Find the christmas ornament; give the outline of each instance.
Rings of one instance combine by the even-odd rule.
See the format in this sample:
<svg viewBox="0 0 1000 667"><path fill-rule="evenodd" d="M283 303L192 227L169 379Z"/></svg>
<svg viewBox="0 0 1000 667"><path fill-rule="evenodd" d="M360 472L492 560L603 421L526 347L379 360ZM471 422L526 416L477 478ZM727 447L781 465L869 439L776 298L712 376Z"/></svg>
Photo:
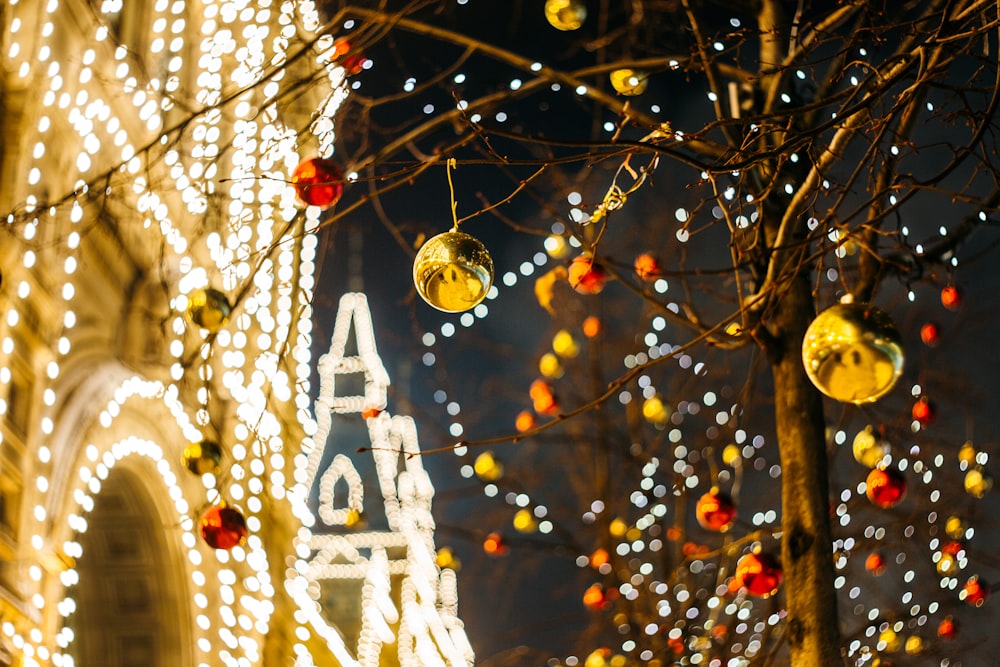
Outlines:
<svg viewBox="0 0 1000 667"><path fill-rule="evenodd" d="M936 409L934 404L926 397L920 397L914 404L911 411L913 420L917 422L924 427L928 426L936 419Z"/></svg>
<svg viewBox="0 0 1000 667"><path fill-rule="evenodd" d="M628 68L623 68L612 71L609 76L611 84L617 93L627 96L636 96L641 94L646 90L648 82L648 74Z"/></svg>
<svg viewBox="0 0 1000 667"><path fill-rule="evenodd" d="M451 569L456 571L460 569L460 562L454 554L450 547L442 547L437 552L435 558L435 562L440 569Z"/></svg>
<svg viewBox="0 0 1000 667"><path fill-rule="evenodd" d="M185 447L182 456L182 464L192 473L199 476L209 473L219 475L222 456L222 451L218 443L206 439L198 443L192 443Z"/></svg>
<svg viewBox="0 0 1000 667"><path fill-rule="evenodd" d="M342 197L344 177L340 168L334 161L324 158L311 158L300 162L293 172L291 180L297 196L304 204L318 207L325 209L334 205Z"/></svg>
<svg viewBox="0 0 1000 667"><path fill-rule="evenodd" d="M874 468L869 474L866 480L866 494L870 501L880 508L887 509L892 507L899 503L905 495L907 486L905 478L899 471L893 468L886 469Z"/></svg>
<svg viewBox="0 0 1000 667"><path fill-rule="evenodd" d="M975 463L976 455L977 453L975 447L971 441L966 441L959 450L958 455L958 460L963 470Z"/></svg>
<svg viewBox="0 0 1000 667"><path fill-rule="evenodd" d="M956 310L960 307L962 300L962 295L958 287L954 285L948 285L941 290L941 302L944 307L950 310Z"/></svg>
<svg viewBox="0 0 1000 667"><path fill-rule="evenodd" d="M514 527L518 532L525 533L535 532L538 527L538 522L531 510L527 508L523 508L514 514L512 523Z"/></svg>
<svg viewBox="0 0 1000 667"><path fill-rule="evenodd" d="M906 639L904 646L905 653L909 655L918 655L923 652L924 645L923 640L920 636L912 635Z"/></svg>
<svg viewBox="0 0 1000 667"><path fill-rule="evenodd" d="M247 526L243 514L236 508L223 504L219 504L208 509L202 516L200 522L200 530L202 538L211 548L229 550L242 543L247 533Z"/></svg>
<svg viewBox="0 0 1000 667"><path fill-rule="evenodd" d="M989 586L984 582L980 580L978 576L973 576L968 580L959 594L959 598L972 606L981 607L985 602L989 594Z"/></svg>
<svg viewBox="0 0 1000 667"><path fill-rule="evenodd" d="M780 585L783 577L782 569L775 558L765 553L749 553L741 557L737 563L735 575L735 579L740 587L745 588L749 594L758 597L768 597L774 594Z"/></svg>
<svg viewBox="0 0 1000 667"><path fill-rule="evenodd" d="M957 570L956 556L948 551L942 549L936 552L933 557L938 574L942 576L952 576Z"/></svg>
<svg viewBox="0 0 1000 667"><path fill-rule="evenodd" d="M571 249L570 244L564 236L560 235L552 235L546 238L543 244L549 256L555 259L563 259L568 255Z"/></svg>
<svg viewBox="0 0 1000 667"><path fill-rule="evenodd" d="M555 396L550 387L544 380L537 380L532 383L529 391L529 395L532 400L536 413L543 415L555 415L559 410L559 406Z"/></svg>
<svg viewBox="0 0 1000 667"><path fill-rule="evenodd" d="M496 460L491 451L486 451L479 454L475 460L473 468L475 473L481 480L489 482L497 481L503 476L504 470L503 464Z"/></svg>
<svg viewBox="0 0 1000 667"><path fill-rule="evenodd" d="M518 432L524 432L532 429L536 424L535 418L533 413L527 410L519 412L515 420L515 427Z"/></svg>
<svg viewBox="0 0 1000 667"><path fill-rule="evenodd" d="M598 570L605 565L610 564L610 555L608 551L602 548L598 548L593 552L589 558L589 563L592 568Z"/></svg>
<svg viewBox="0 0 1000 667"><path fill-rule="evenodd" d="M539 361L539 373L544 377L551 379L561 378L564 372L561 362L556 354L550 352L542 355Z"/></svg>
<svg viewBox="0 0 1000 667"><path fill-rule="evenodd" d="M880 633L878 643L879 650L882 651L891 653L896 652L902 647L902 641L896 632L892 627L888 627Z"/></svg>
<svg viewBox="0 0 1000 667"><path fill-rule="evenodd" d="M509 548L501 534L497 532L491 532L486 538L483 543L483 551L489 555L496 556L503 556L508 552Z"/></svg>
<svg viewBox="0 0 1000 667"><path fill-rule="evenodd" d="M941 638L947 641L953 640L957 636L958 630L958 623L950 616L945 617L947 618L942 619L937 628L937 635Z"/></svg>
<svg viewBox="0 0 1000 667"><path fill-rule="evenodd" d="M605 269L591 258L586 256L579 256L574 259L568 270L568 280L573 289L582 294L591 295L601 293L608 279L608 275Z"/></svg>
<svg viewBox="0 0 1000 667"><path fill-rule="evenodd" d="M544 7L546 18L553 27L563 31L570 31L580 29L587 15L586 4L581 0L547 0Z"/></svg>
<svg viewBox="0 0 1000 667"><path fill-rule="evenodd" d="M923 325L920 330L920 335L922 342L928 346L933 347L939 343L940 339L940 327L936 324L931 322Z"/></svg>
<svg viewBox="0 0 1000 667"><path fill-rule="evenodd" d="M579 355L580 348L570 332L565 330L560 330L555 335L552 342L552 347L556 354L564 358L574 358Z"/></svg>
<svg viewBox="0 0 1000 667"><path fill-rule="evenodd" d="M363 419L369 419L374 418L381 414L381 410L377 408L373 407L367 407L362 410L361 415Z"/></svg>
<svg viewBox="0 0 1000 667"><path fill-rule="evenodd" d="M331 55L331 60L337 63L344 68L345 72L350 76L356 75L362 71L367 62L367 58L363 55L359 53L351 54L351 44L346 38L340 38L335 41Z"/></svg>
<svg viewBox="0 0 1000 667"><path fill-rule="evenodd" d="M601 328L600 320L595 316L588 316L583 322L582 328L585 336L588 338L594 338L600 334Z"/></svg>
<svg viewBox="0 0 1000 667"><path fill-rule="evenodd" d="M964 480L964 488L966 492L975 497L981 499L991 490L993 483L992 477L982 468L978 466L969 470L966 474Z"/></svg>
<svg viewBox="0 0 1000 667"><path fill-rule="evenodd" d="M609 532L611 536L618 538L624 537L628 529L628 525L622 518L614 518L609 525Z"/></svg>
<svg viewBox="0 0 1000 667"><path fill-rule="evenodd" d="M868 572L875 576L880 576L885 572L886 564L884 557L878 552L872 552L867 557L865 561L865 567Z"/></svg>
<svg viewBox="0 0 1000 667"><path fill-rule="evenodd" d="M193 323L201 328L206 330L213 334L218 332L228 321L232 308L225 294L213 288L202 288L191 291L187 297L187 315Z"/></svg>
<svg viewBox="0 0 1000 667"><path fill-rule="evenodd" d="M742 456L740 448L736 444L730 443L723 449L722 458L724 464L731 467L735 467L742 464Z"/></svg>
<svg viewBox="0 0 1000 667"><path fill-rule="evenodd" d="M802 348L803 361L808 377L821 392L834 399L857 404L875 401L891 390L902 372L904 359L901 337L889 317L882 311L870 305L853 303L841 303L828 308L817 316L807 329Z"/></svg>
<svg viewBox="0 0 1000 667"><path fill-rule="evenodd" d="M600 583L595 583L586 589L583 595L583 602L584 606L593 611L599 611L607 608L613 600L614 589L605 590Z"/></svg>
<svg viewBox="0 0 1000 667"><path fill-rule="evenodd" d="M696 517L699 523L703 528L719 532L725 532L733 525L737 512L736 508L731 499L727 494L722 493L714 487L711 491L701 496L696 505Z"/></svg>
<svg viewBox="0 0 1000 667"><path fill-rule="evenodd" d="M452 230L430 238L418 251L413 266L413 277L418 293L431 306L445 312L461 312L471 309L484 300L492 284L494 272L493 262L486 248L478 239L457 230Z"/></svg>
<svg viewBox="0 0 1000 667"><path fill-rule="evenodd" d="M864 430L860 431L856 436L853 442L852 450L855 460L869 468L875 468L890 451L888 444L883 442L879 436L871 426L867 426Z"/></svg>
<svg viewBox="0 0 1000 667"><path fill-rule="evenodd" d="M644 281L653 281L660 277L662 273L659 263L654 256L648 253L642 253L635 258L634 265L635 272L640 279Z"/></svg>
<svg viewBox="0 0 1000 667"><path fill-rule="evenodd" d="M367 526L367 521L362 512L356 509L350 509L347 513L344 522L345 527L357 529Z"/></svg>
<svg viewBox="0 0 1000 667"><path fill-rule="evenodd" d="M662 399L657 396L653 396L643 401L642 411L644 418L648 421L654 424L664 424L669 420L671 413L670 409L663 403Z"/></svg>
<svg viewBox="0 0 1000 667"><path fill-rule="evenodd" d="M945 533L951 538L957 540L962 539L965 537L968 526L967 522L956 514L948 517L945 523Z"/></svg>

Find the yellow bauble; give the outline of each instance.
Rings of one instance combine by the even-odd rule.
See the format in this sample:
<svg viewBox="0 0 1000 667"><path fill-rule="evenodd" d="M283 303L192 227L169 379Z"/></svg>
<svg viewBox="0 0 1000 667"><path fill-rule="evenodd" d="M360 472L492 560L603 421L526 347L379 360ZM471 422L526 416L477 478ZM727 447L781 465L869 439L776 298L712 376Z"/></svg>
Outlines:
<svg viewBox="0 0 1000 667"><path fill-rule="evenodd" d="M211 333L217 333L226 323L231 313L232 308L225 294L212 288L194 289L187 297L187 313L193 323Z"/></svg>
<svg viewBox="0 0 1000 667"><path fill-rule="evenodd" d="M634 96L642 94L646 89L648 82L648 74L627 68L611 71L610 80L613 88L620 94L627 96Z"/></svg>
<svg viewBox="0 0 1000 667"><path fill-rule="evenodd" d="M670 410L659 397L654 396L645 400L642 407L643 415L647 421L657 424L665 423L670 417Z"/></svg>
<svg viewBox="0 0 1000 667"><path fill-rule="evenodd" d="M503 464L495 459L492 452L488 451L482 453L476 458L473 468L475 473L480 479L490 482L498 480L503 476L504 470Z"/></svg>
<svg viewBox="0 0 1000 667"><path fill-rule="evenodd" d="M539 371L542 376L553 379L563 376L564 370L558 357L552 353L544 353L539 361Z"/></svg>
<svg viewBox="0 0 1000 667"><path fill-rule="evenodd" d="M580 352L579 346L571 334L565 330L561 330L555 334L552 343L553 350L559 355L564 358L575 358Z"/></svg>
<svg viewBox="0 0 1000 667"><path fill-rule="evenodd" d="M545 16L549 23L557 29L565 31L578 30L582 25L587 15L586 4L581 0L547 0L545 4Z"/></svg>
<svg viewBox="0 0 1000 667"><path fill-rule="evenodd" d="M968 526L966 521L957 515L952 515L947 518L945 525L945 531L948 536L955 540L964 539Z"/></svg>
<svg viewBox="0 0 1000 667"><path fill-rule="evenodd" d="M199 476L209 473L219 475L222 456L222 451L219 445L212 441L204 440L198 443L192 443L185 447L182 456L183 465L192 473Z"/></svg>
<svg viewBox="0 0 1000 667"><path fill-rule="evenodd" d="M971 441L966 441L959 450L958 457L959 462L967 465L971 465L975 463L976 455L977 453L975 448Z"/></svg>
<svg viewBox="0 0 1000 667"><path fill-rule="evenodd" d="M628 529L627 523L622 518L614 518L609 525L609 532L613 537L617 537L619 538L624 537Z"/></svg>
<svg viewBox="0 0 1000 667"><path fill-rule="evenodd" d="M975 467L967 472L964 481L964 487L966 492L977 498L982 498L991 490L993 483L993 479L986 471L979 467Z"/></svg>
<svg viewBox="0 0 1000 667"><path fill-rule="evenodd" d="M902 373L904 356L901 338L890 318L882 311L870 305L853 303L833 305L820 313L806 330L802 349L803 361L808 377L821 392L836 400L857 404L873 402L890 391Z"/></svg>
<svg viewBox="0 0 1000 667"><path fill-rule="evenodd" d="M537 520L530 509L526 508L521 508L514 516L513 521L513 525L516 530L523 533L529 533L537 530L538 524Z"/></svg>
<svg viewBox="0 0 1000 667"><path fill-rule="evenodd" d="M723 450L722 458L724 464L733 467L741 464L742 460L742 456L740 448L735 444L732 443L727 445Z"/></svg>
<svg viewBox="0 0 1000 667"><path fill-rule="evenodd" d="M492 284L494 272L493 262L484 245L477 239L462 232L453 230L432 237L418 250L413 267L413 277L418 293L430 305L445 312L461 312L473 308L485 298Z"/></svg>
<svg viewBox="0 0 1000 667"><path fill-rule="evenodd" d="M902 641L894 629L890 627L881 632L879 636L879 644L883 644L884 646L881 650L891 653L899 650L902 646Z"/></svg>
<svg viewBox="0 0 1000 667"><path fill-rule="evenodd" d="M875 468L889 452L889 446L883 442L877 433L875 433L871 426L867 426L864 430L860 431L856 436L853 442L853 454L856 460L863 465L869 468Z"/></svg>
<svg viewBox="0 0 1000 667"><path fill-rule="evenodd" d="M910 655L917 655L923 652L924 644L922 638L916 635L914 635L907 638L904 648L906 653Z"/></svg>

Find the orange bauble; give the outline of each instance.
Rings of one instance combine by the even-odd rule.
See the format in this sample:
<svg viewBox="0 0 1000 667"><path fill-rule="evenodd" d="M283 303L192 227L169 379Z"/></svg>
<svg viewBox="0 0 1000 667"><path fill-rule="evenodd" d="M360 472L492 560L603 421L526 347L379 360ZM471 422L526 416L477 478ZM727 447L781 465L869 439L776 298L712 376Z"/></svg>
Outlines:
<svg viewBox="0 0 1000 667"><path fill-rule="evenodd" d="M936 323L928 322L921 327L920 332L921 339L923 343L931 347L936 346L940 339L940 328Z"/></svg>
<svg viewBox="0 0 1000 667"><path fill-rule="evenodd" d="M595 583L586 589L583 595L583 604L589 609L595 611L599 611L607 608L613 600L612 590L605 591L601 584Z"/></svg>
<svg viewBox="0 0 1000 667"><path fill-rule="evenodd" d="M247 533L247 526L243 514L238 510L232 507L224 505L217 505L208 509L200 520L200 530L202 538L211 548L229 550L243 542Z"/></svg>
<svg viewBox="0 0 1000 667"><path fill-rule="evenodd" d="M532 383L529 391L529 395L532 400L534 409L538 414L545 415L554 415L558 413L559 407L558 402L548 383L542 380L537 380Z"/></svg>
<svg viewBox="0 0 1000 667"><path fill-rule="evenodd" d="M568 280L573 289L582 294L597 294L602 291L608 279L608 275L605 269L591 258L584 256L579 256L573 260L568 270Z"/></svg>
<svg viewBox="0 0 1000 667"><path fill-rule="evenodd" d="M504 556L508 551L508 547L503 537L500 533L494 532L487 536L483 543L483 551L489 555L496 556Z"/></svg>
<svg viewBox="0 0 1000 667"><path fill-rule="evenodd" d="M782 582L783 576L782 569L775 558L765 553L750 553L741 557L737 564L735 578L739 586L745 588L749 594L758 597L768 597L776 592Z"/></svg>
<svg viewBox="0 0 1000 667"><path fill-rule="evenodd" d="M939 637L947 641L949 641L955 638L958 632L958 624L950 615L941 621L938 626L937 633Z"/></svg>
<svg viewBox="0 0 1000 667"><path fill-rule="evenodd" d="M733 523L737 513L736 508L729 495L713 490L701 496L696 505L696 517L700 525L705 529L721 532L727 531Z"/></svg>
<svg viewBox="0 0 1000 667"><path fill-rule="evenodd" d="M936 417L936 409L933 403L926 397L921 397L913 406L911 413L913 420L918 422L922 426L927 426L933 422Z"/></svg>
<svg viewBox="0 0 1000 667"><path fill-rule="evenodd" d="M905 495L907 486L905 478L897 469L883 469L875 468L869 474L866 481L866 494L873 504L884 509L891 508L900 502Z"/></svg>
<svg viewBox="0 0 1000 667"><path fill-rule="evenodd" d="M305 204L319 207L324 209L334 205L342 196L344 179L341 169L334 161L323 158L312 158L303 161L295 169L291 179L298 197Z"/></svg>
<svg viewBox="0 0 1000 667"><path fill-rule="evenodd" d="M656 258L652 255L648 253L642 253L635 258L634 265L635 272L640 279L644 281L654 281L662 275L662 270Z"/></svg>
<svg viewBox="0 0 1000 667"><path fill-rule="evenodd" d="M990 592L989 587L986 583L980 580L977 576L973 576L967 581L959 597L972 606L979 607L984 604Z"/></svg>
<svg viewBox="0 0 1000 667"><path fill-rule="evenodd" d="M879 552L874 552L869 554L865 561L865 569L875 576L879 576L884 573L886 566L884 558Z"/></svg>
<svg viewBox="0 0 1000 667"><path fill-rule="evenodd" d="M941 290L941 301L943 306L950 310L956 310L960 307L962 300L962 295L958 287L954 285L948 285Z"/></svg>

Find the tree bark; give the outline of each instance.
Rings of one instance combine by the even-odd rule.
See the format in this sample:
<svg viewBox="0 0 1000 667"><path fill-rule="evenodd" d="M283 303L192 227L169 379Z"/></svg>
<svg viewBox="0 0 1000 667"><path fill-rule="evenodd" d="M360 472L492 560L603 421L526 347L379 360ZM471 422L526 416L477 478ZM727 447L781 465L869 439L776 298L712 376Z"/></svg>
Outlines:
<svg viewBox="0 0 1000 667"><path fill-rule="evenodd" d="M830 523L830 506L824 417L821 395L808 379L801 358L801 344L806 329L815 314L808 277L801 272L786 283L788 289L776 303L772 323L778 349L770 356L774 383L776 426L782 473L782 534L781 557L784 574L784 593L787 612L785 631L792 665L796 667L831 667L844 664L841 654Z"/></svg>

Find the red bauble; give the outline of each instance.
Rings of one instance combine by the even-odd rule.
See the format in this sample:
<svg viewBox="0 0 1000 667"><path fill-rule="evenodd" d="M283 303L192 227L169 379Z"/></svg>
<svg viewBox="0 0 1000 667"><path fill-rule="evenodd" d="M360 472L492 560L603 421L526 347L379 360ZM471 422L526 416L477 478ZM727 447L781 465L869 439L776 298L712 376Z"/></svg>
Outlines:
<svg viewBox="0 0 1000 667"><path fill-rule="evenodd" d="M559 409L559 405L557 400L548 383L540 379L534 381L530 387L529 394L536 412L542 415L554 415L558 413Z"/></svg>
<svg viewBox="0 0 1000 667"><path fill-rule="evenodd" d="M634 265L635 272L640 279L646 281L654 281L662 275L662 271L658 261L652 254L646 253L642 253L635 258Z"/></svg>
<svg viewBox="0 0 1000 667"><path fill-rule="evenodd" d="M941 302L944 307L950 310L956 310L960 307L962 299L962 295L958 287L954 285L948 285L941 290Z"/></svg>
<svg viewBox="0 0 1000 667"><path fill-rule="evenodd" d="M782 569L775 558L765 553L750 553L741 557L736 566L735 579L740 587L744 587L750 595L761 597L767 597L775 593L780 585L783 577Z"/></svg>
<svg viewBox="0 0 1000 667"><path fill-rule="evenodd" d="M977 576L973 576L967 582L963 588L961 596L964 601L972 606L979 607L984 604L990 592L989 587L986 583L981 581Z"/></svg>
<svg viewBox="0 0 1000 667"><path fill-rule="evenodd" d="M940 328L936 323L928 322L921 327L920 332L920 336L923 343L931 347L935 346L939 343L940 337Z"/></svg>
<svg viewBox="0 0 1000 667"><path fill-rule="evenodd" d="M574 259L568 270L568 280L573 289L582 294L597 294L602 291L608 279L608 275L605 269L591 258L584 256L579 256Z"/></svg>
<svg viewBox="0 0 1000 667"><path fill-rule="evenodd" d="M696 505L696 518L702 527L712 531L725 532L730 528L737 514L737 510L730 497L726 494L714 490L701 496Z"/></svg>
<svg viewBox="0 0 1000 667"><path fill-rule="evenodd" d="M200 531L203 539L211 548L229 550L238 545L245 539L247 532L247 526L243 514L235 508L223 505L216 505L207 510L202 517L200 523Z"/></svg>
<svg viewBox="0 0 1000 667"><path fill-rule="evenodd" d="M865 560L865 569L875 576L880 576L884 573L886 566L885 560L881 554L877 552L872 552Z"/></svg>
<svg viewBox="0 0 1000 667"><path fill-rule="evenodd" d="M950 616L948 616L939 623L937 631L938 636L943 639L950 641L956 637L958 630L958 623Z"/></svg>
<svg viewBox="0 0 1000 667"><path fill-rule="evenodd" d="M921 426L925 427L931 424L936 418L936 409L933 403L926 397L921 397L913 406L911 413L913 420L919 422Z"/></svg>
<svg viewBox="0 0 1000 667"><path fill-rule="evenodd" d="M866 494L872 503L884 509L891 508L900 502L905 495L907 486L905 478L897 469L883 469L875 468L869 474L866 481Z"/></svg>
<svg viewBox="0 0 1000 667"><path fill-rule="evenodd" d="M301 162L294 171L291 179L298 197L303 203L324 208L328 208L336 203L342 195L344 178L341 169L334 161L323 158L311 158Z"/></svg>
<svg viewBox="0 0 1000 667"><path fill-rule="evenodd" d="M331 59L341 65L348 75L355 75L362 71L367 61L366 57L359 53L351 53L351 45L349 41L343 37L335 41Z"/></svg>
<svg viewBox="0 0 1000 667"><path fill-rule="evenodd" d="M496 556L504 556L508 551L508 547L502 535L496 531L487 536L483 543L483 551L489 555Z"/></svg>

